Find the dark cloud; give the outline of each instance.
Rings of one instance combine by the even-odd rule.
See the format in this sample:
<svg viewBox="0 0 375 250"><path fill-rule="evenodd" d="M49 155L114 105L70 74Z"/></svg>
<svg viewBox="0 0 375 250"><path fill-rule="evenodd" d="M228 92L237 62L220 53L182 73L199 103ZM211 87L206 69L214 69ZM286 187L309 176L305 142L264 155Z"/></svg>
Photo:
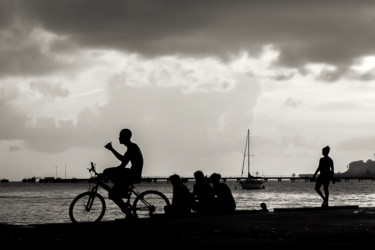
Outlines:
<svg viewBox="0 0 375 250"><path fill-rule="evenodd" d="M149 56L172 54L183 54L191 56L203 56L212 55L224 58L245 49L251 53L259 53L264 45L271 44L281 51L279 64L290 67L302 67L306 63L325 63L335 65L338 70L334 72L326 72L318 80L334 81L340 78L356 58L375 53L375 32L373 28L375 17L375 1L301 1L294 0L246 1L202 0L184 1L162 0L149 1L143 0L110 0L106 1L94 0L85 0L67 1L19 0L17 1L2 1L0 7L0 73L9 75L44 74L60 68L75 65L66 65L40 50L37 44L25 44L21 42L28 39L27 35L35 26L68 39L52 41L48 49L65 53L73 53L78 47L105 48L123 50Z"/></svg>
<svg viewBox="0 0 375 250"><path fill-rule="evenodd" d="M144 1L140 0L116 1L83 0L77 1L18 1L17 10L18 14L53 32L66 35L83 46L117 48L149 55L180 53L203 55L209 54L224 55L246 49L251 51L265 44L273 44L281 50L281 63L292 66L299 66L307 62L323 62L344 66L351 62L353 58L375 52L375 33L373 28L375 3L368 1L225 1L212 0L200 1Z"/></svg>
<svg viewBox="0 0 375 250"><path fill-rule="evenodd" d="M14 15L16 12L15 8L16 2L17 1L7 0L3 0L1 1L0 2L0 29L9 26L14 20Z"/></svg>
<svg viewBox="0 0 375 250"><path fill-rule="evenodd" d="M271 75L271 78L277 81L285 81L290 79L294 77L295 73L286 73L279 72L275 73L272 77Z"/></svg>
<svg viewBox="0 0 375 250"><path fill-rule="evenodd" d="M75 62L66 62L58 58L60 52L64 52L66 56L75 52L76 52L76 47L70 45L70 42L65 40L51 38L54 33L48 33L39 28L34 24L25 20L14 20L13 22L9 22L9 25L0 30L0 76L7 76L12 75L25 76L46 75L62 71L73 68L79 68Z"/></svg>

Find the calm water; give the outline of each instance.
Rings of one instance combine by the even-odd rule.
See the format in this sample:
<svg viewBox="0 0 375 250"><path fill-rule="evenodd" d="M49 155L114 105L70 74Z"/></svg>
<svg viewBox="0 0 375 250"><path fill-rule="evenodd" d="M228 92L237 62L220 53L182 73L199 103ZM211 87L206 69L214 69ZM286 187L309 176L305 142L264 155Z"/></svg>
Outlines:
<svg viewBox="0 0 375 250"><path fill-rule="evenodd" d="M0 223L21 224L32 224L51 223L70 222L68 212L69 206L74 197L83 192L89 190L89 184L25 183L19 182L0 183ZM260 190L242 190L237 182L228 181L227 183L230 187L235 198L238 210L259 209L260 203L265 202L271 211L276 208L316 206L321 206L321 200L314 190L314 183L299 181L293 183L288 181L278 182L265 182L266 189ZM350 182L340 182L330 186L330 205L358 205L361 207L374 207L375 203L375 182L367 181L359 182L354 180ZM172 186L168 183L137 184L138 191L152 189L162 191L170 200L172 196ZM125 217L117 207L108 199L104 189L99 192L106 198L107 208L106 213L103 220L112 220ZM193 181L186 184L192 190Z"/></svg>

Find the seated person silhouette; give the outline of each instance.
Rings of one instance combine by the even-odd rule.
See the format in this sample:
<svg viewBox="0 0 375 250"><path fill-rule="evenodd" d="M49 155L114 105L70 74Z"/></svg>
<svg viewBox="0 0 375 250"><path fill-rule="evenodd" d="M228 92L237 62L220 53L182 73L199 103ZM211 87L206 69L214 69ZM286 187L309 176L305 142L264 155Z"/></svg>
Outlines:
<svg viewBox="0 0 375 250"><path fill-rule="evenodd" d="M193 195L194 197L193 210L200 213L209 213L213 211L214 195L213 189L210 184L206 181L205 177L202 171L199 170L194 173L195 183L193 187Z"/></svg>
<svg viewBox="0 0 375 250"><path fill-rule="evenodd" d="M170 206L165 207L165 210L167 214L180 216L181 215L187 215L191 213L193 198L192 194L187 187L182 181L180 176L176 174L169 176L169 181L170 181L173 187L173 193L172 202Z"/></svg>
<svg viewBox="0 0 375 250"><path fill-rule="evenodd" d="M236 209L236 204L231 191L229 187L225 184L226 183L220 182L221 176L221 175L217 173L213 173L210 177L211 181L213 185L214 197L215 195L214 202L214 208L216 212L232 212Z"/></svg>
<svg viewBox="0 0 375 250"><path fill-rule="evenodd" d="M267 207L266 203L262 203L260 204L261 210L261 212L269 212L268 208Z"/></svg>
<svg viewBox="0 0 375 250"><path fill-rule="evenodd" d="M143 156L141 151L137 144L136 144L131 141L132 133L129 129L123 129L120 133L119 138L119 142L127 147L127 150L123 156L115 150L112 146L111 142L104 146L113 153L117 159L121 161L120 166L108 168L103 171L103 175L113 182L113 186L109 192L109 197L113 202L119 206L121 210L125 213L127 218L131 218L131 214L126 207L126 203L121 199L129 197L129 188L135 183L139 183L141 180L142 171L143 167ZM126 167L130 161L131 165L130 168L126 168Z"/></svg>

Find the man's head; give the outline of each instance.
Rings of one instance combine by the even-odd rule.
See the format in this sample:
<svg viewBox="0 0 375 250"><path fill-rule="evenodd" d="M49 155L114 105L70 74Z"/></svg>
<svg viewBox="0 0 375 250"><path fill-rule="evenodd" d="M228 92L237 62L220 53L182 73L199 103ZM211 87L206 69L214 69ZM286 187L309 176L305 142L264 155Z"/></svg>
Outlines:
<svg viewBox="0 0 375 250"><path fill-rule="evenodd" d="M175 174L174 174L170 176L169 179L172 185L175 185L182 182L181 177L179 175Z"/></svg>
<svg viewBox="0 0 375 250"><path fill-rule="evenodd" d="M267 209L267 205L265 203L261 203L260 206L263 210L266 210Z"/></svg>
<svg viewBox="0 0 375 250"><path fill-rule="evenodd" d="M198 170L199 171L194 172L194 175L196 182L203 182L204 180L204 175L202 171Z"/></svg>
<svg viewBox="0 0 375 250"><path fill-rule="evenodd" d="M322 149L322 153L324 156L328 156L328 155L330 151L330 147L328 146L327 146Z"/></svg>
<svg viewBox="0 0 375 250"><path fill-rule="evenodd" d="M220 182L221 176L221 175L217 173L213 173L210 177L210 178L212 182L213 183L215 184Z"/></svg>
<svg viewBox="0 0 375 250"><path fill-rule="evenodd" d="M128 129L125 129L121 130L119 137L119 142L122 144L127 145L129 143L132 136L132 132Z"/></svg>

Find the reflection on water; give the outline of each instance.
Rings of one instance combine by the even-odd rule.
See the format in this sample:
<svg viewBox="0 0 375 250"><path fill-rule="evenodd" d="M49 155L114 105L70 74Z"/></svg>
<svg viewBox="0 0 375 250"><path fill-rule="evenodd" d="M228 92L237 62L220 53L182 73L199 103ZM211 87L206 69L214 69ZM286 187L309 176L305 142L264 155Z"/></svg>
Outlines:
<svg viewBox="0 0 375 250"><path fill-rule="evenodd" d="M79 194L89 189L89 184L79 183L81 184L33 183L24 183L13 182L0 184L0 223L23 224L57 223L64 222L70 222L68 212L69 206L72 200ZM227 183L231 189L237 204L237 210L260 209L260 203L265 202L271 211L275 208L321 206L321 198L314 192L314 183L301 181L293 182L286 181L280 182L265 182L266 189L258 190L242 190L239 184L234 181L228 181ZM367 181L360 182L356 181L349 182L339 182L330 186L330 205L334 206L345 205L358 205L361 207L373 207L375 200L375 182ZM139 191L152 189L162 191L170 200L172 196L172 186L168 183L152 183L148 184L139 184L137 187ZM113 220L116 218L122 218L125 216L119 210L117 206L107 199L107 195L103 189L99 192L106 198L107 208L106 213L103 220ZM186 184L192 192L193 181Z"/></svg>

